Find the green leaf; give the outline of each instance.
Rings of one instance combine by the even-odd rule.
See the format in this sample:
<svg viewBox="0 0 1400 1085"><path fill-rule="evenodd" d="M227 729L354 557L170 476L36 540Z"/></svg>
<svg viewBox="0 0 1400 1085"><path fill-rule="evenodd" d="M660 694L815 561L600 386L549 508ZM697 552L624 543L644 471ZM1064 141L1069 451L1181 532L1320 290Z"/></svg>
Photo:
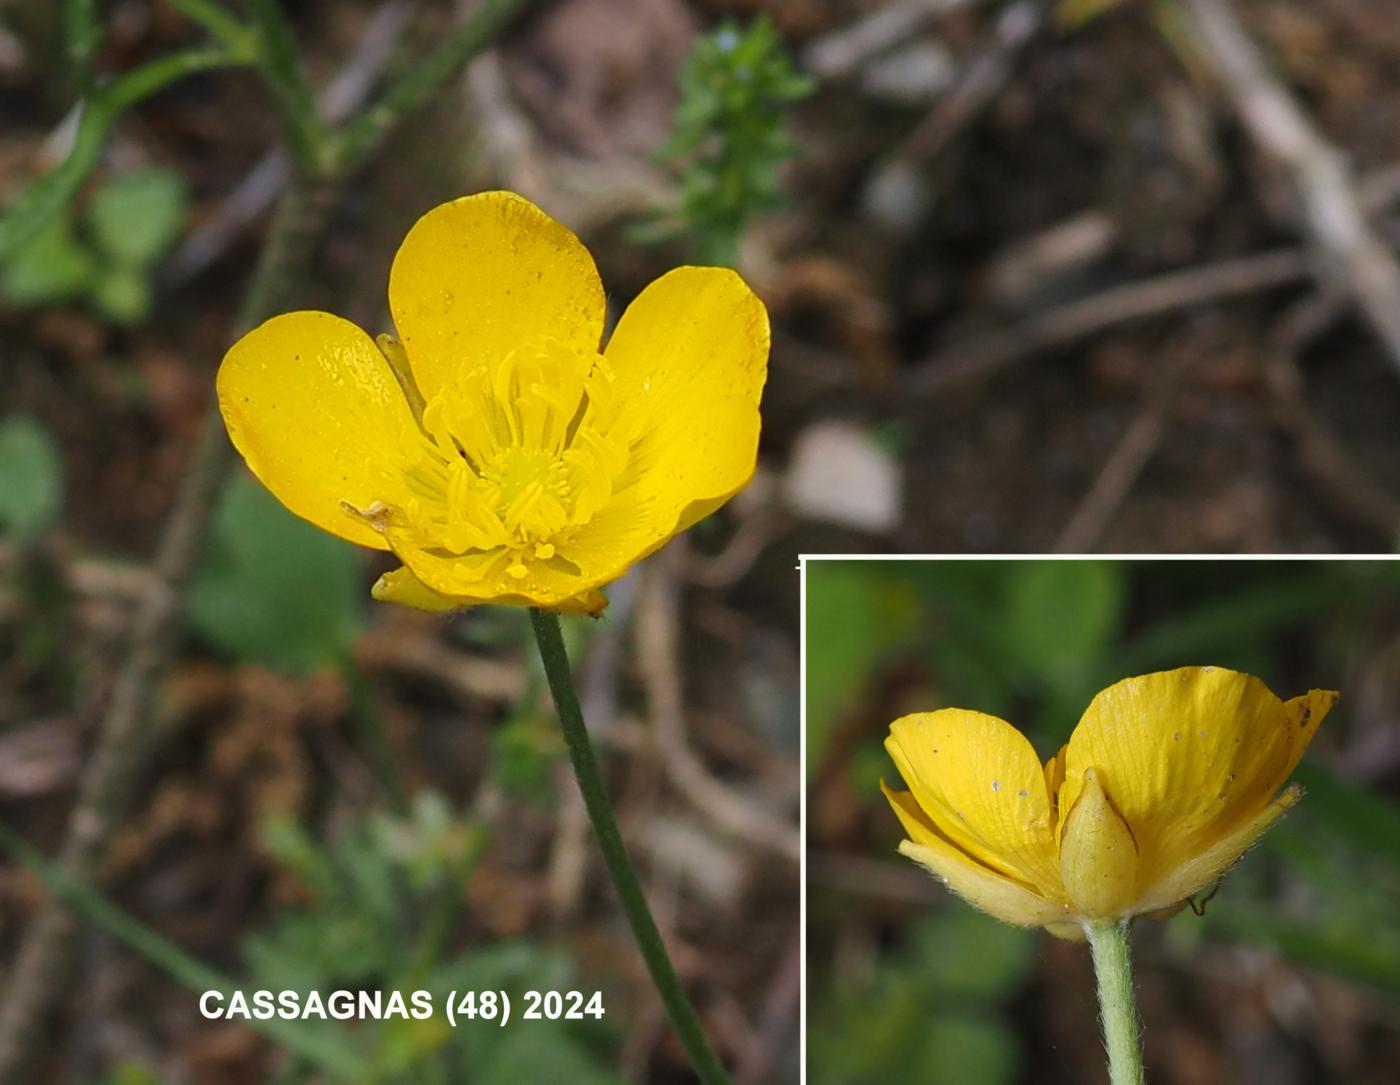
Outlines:
<svg viewBox="0 0 1400 1085"><path fill-rule="evenodd" d="M351 545L294 516L260 485L241 473L225 489L215 514L214 539L190 597L190 619L201 636L238 659L295 674L332 666L344 659L363 624L361 600L364 595L357 556Z"/></svg>
<svg viewBox="0 0 1400 1085"><path fill-rule="evenodd" d="M54 441L46 429L33 418L16 414L0 422L0 528L22 540L33 539L53 524L60 510L62 497L62 478L60 458Z"/></svg>
<svg viewBox="0 0 1400 1085"><path fill-rule="evenodd" d="M1029 977L1037 934L1027 929L1010 927L971 909L959 905L939 913L924 924L916 934L917 948L927 982L956 997L959 1003L1000 1001L1015 993Z"/></svg>
<svg viewBox="0 0 1400 1085"><path fill-rule="evenodd" d="M93 303L101 313L114 323L122 325L134 325L143 320L149 313L152 301L152 291L146 273L140 270L118 265L105 270L94 282L91 293Z"/></svg>
<svg viewBox="0 0 1400 1085"><path fill-rule="evenodd" d="M916 628L917 608L911 595L898 580L892 580L881 567L842 561L814 561L807 564L806 609L807 644L806 689L808 765L817 766L839 717L869 681L871 670L883 656L909 639Z"/></svg>
<svg viewBox="0 0 1400 1085"><path fill-rule="evenodd" d="M87 222L97 246L115 262L128 269L144 269L150 266L178 236L186 214L187 200L185 185L179 173L165 169L146 169L114 177L96 190L87 209Z"/></svg>
<svg viewBox="0 0 1400 1085"><path fill-rule="evenodd" d="M92 254L77 241L67 218L60 214L53 218L12 255L0 271L0 291L14 304L24 307L35 307L80 297L88 289L96 272L96 262Z"/></svg>
<svg viewBox="0 0 1400 1085"><path fill-rule="evenodd" d="M1007 586L1005 629L1009 648L1023 668L1051 691L1072 691L1090 676L1120 629L1125 595L1121 565L1110 561L1030 561L1011 564Z"/></svg>

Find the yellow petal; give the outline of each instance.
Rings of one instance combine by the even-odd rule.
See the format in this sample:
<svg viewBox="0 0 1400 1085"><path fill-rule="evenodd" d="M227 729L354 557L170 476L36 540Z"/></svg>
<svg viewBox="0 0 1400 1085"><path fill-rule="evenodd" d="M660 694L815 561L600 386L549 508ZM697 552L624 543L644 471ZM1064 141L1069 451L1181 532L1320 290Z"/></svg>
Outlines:
<svg viewBox="0 0 1400 1085"><path fill-rule="evenodd" d="M893 792L881 782L882 790L894 809L910 838L900 844L900 852L919 863L970 903L1003 922L1020 926L1038 926L1063 922L1067 918L1064 905L1047 900L1025 885L990 870L961 851L940 835L920 809L910 792Z"/></svg>
<svg viewBox="0 0 1400 1085"><path fill-rule="evenodd" d="M1015 728L995 717L959 708L905 716L893 723L885 745L928 820L945 839L982 865L1034 888L1044 898L1064 902L1051 824L1051 813L1042 766L1029 742Z"/></svg>
<svg viewBox="0 0 1400 1085"><path fill-rule="evenodd" d="M488 603L539 607L544 609L598 614L607 601L598 589L626 570L628 558L610 564L607 553L576 553L572 543L569 548L570 558L558 557L549 562L532 562L520 579L509 572L515 560L507 551L463 557L446 556L425 547L410 529L391 522L386 532L395 554L428 591L459 601L458 607ZM586 564L571 559L589 559Z"/></svg>
<svg viewBox="0 0 1400 1085"><path fill-rule="evenodd" d="M423 397L429 400L462 364L493 366L513 351L549 338L584 353L595 353L599 347L605 318L605 299L594 261L576 235L528 201L510 192L492 191L457 199L427 212L410 230L394 258L389 281L390 310Z"/></svg>
<svg viewBox="0 0 1400 1085"><path fill-rule="evenodd" d="M1135 901L1138 863L1136 846L1128 827L1113 808L1093 769L1087 769L1078 799L1066 815L1060 846L1061 876L1066 893L1078 913L1093 920L1121 915Z"/></svg>
<svg viewBox="0 0 1400 1085"><path fill-rule="evenodd" d="M446 612L460 609L464 604L453 598L439 593L426 586L406 567L401 567L380 576L372 587L371 594L374 600L392 602L431 612Z"/></svg>
<svg viewBox="0 0 1400 1085"><path fill-rule="evenodd" d="M1139 885L1155 884L1260 816L1294 768L1320 722L1335 701L1336 693L1316 690L1284 704L1257 678L1221 668L1191 667L1127 679L1104 690L1093 700L1070 738L1065 755L1065 781L1058 798L1061 811L1072 809L1083 787L1086 771L1093 768L1138 845Z"/></svg>
<svg viewBox="0 0 1400 1085"><path fill-rule="evenodd" d="M273 318L243 336L225 355L217 376L218 400L231 440L255 475L294 513L331 532L361 545L387 550L387 542L371 523L372 511L380 505L398 505L409 499L405 479L414 446L422 439L391 366L369 336L350 322L322 312L295 312Z"/></svg>
<svg viewBox="0 0 1400 1085"><path fill-rule="evenodd" d="M1293 784L1254 816L1214 841L1211 845L1176 867L1167 871L1156 883L1144 886L1137 910L1147 912L1176 909L1188 898L1206 889L1222 876L1265 831L1294 805L1303 794L1299 786Z"/></svg>
<svg viewBox="0 0 1400 1085"><path fill-rule="evenodd" d="M766 377L770 335L766 307L735 272L723 268L681 267L652 282L626 309L604 353L614 372L619 414L636 428L637 438L625 473L608 504L580 535L579 542L646 554L721 505L748 482L755 469L760 428L759 403Z"/></svg>
<svg viewBox="0 0 1400 1085"><path fill-rule="evenodd" d="M432 612L446 612L488 603L504 605L538 605L536 601L517 594L490 597L478 596L446 595L436 591L418 579L408 567L402 567L379 576L372 589L372 596L377 600L397 603ZM601 591L589 590L563 599L546 607L560 612L598 617L606 607L608 600Z"/></svg>

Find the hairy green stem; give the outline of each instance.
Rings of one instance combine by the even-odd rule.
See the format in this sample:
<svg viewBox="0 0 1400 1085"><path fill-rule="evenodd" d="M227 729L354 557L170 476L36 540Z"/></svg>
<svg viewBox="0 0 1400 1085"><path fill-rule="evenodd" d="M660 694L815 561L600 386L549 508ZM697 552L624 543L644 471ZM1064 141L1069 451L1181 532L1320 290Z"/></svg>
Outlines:
<svg viewBox="0 0 1400 1085"><path fill-rule="evenodd" d="M580 791L606 866L659 995L684 1046L693 1069L704 1085L725 1085L727 1077L716 1054L710 1046L670 960L619 831L573 685L570 668L557 614L532 608L531 617L539 650Z"/></svg>
<svg viewBox="0 0 1400 1085"><path fill-rule="evenodd" d="M1111 1085L1145 1085L1140 1040L1140 1027L1132 978L1127 921L1105 920L1086 924L1085 929L1091 948L1096 975L1105 1045L1108 1053Z"/></svg>

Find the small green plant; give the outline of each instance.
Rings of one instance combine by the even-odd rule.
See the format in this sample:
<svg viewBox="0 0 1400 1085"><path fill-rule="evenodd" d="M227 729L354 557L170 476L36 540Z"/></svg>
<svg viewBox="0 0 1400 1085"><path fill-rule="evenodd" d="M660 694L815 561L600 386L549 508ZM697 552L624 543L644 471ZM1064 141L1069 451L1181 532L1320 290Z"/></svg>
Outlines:
<svg viewBox="0 0 1400 1085"><path fill-rule="evenodd" d="M1013 1028L1004 1020L1003 1007L1024 985L1032 968L1035 940L1030 931L1002 927L995 921L969 911L948 909L923 918L904 947L882 959L875 972L862 980L835 986L817 1013L818 1026L810 1030L813 1081L851 1083L907 1079L909 1066L919 1067L918 1079L932 1085L974 1082L984 1085L1009 1085L1020 1074L1022 1055Z"/></svg>
<svg viewBox="0 0 1400 1085"><path fill-rule="evenodd" d="M268 492L245 475L238 475L224 488L215 511L212 542L189 598L190 622L201 636L239 661L297 674L341 666L349 657L350 649L363 624L359 560L352 546L321 531L286 510Z"/></svg>
<svg viewBox="0 0 1400 1085"><path fill-rule="evenodd" d="M688 234L701 263L733 267L747 217L780 204L779 168L798 148L787 129L789 106L811 94L815 82L795 69L776 30L762 15L743 29L731 19L698 38L681 76L681 101L674 115L674 135L658 152L661 159L682 167L680 205L661 213L633 234L639 240L657 240Z"/></svg>
<svg viewBox="0 0 1400 1085"><path fill-rule="evenodd" d="M118 176L101 183L78 216L65 206L0 265L0 293L17 306L35 307L77 300L89 305L114 324L128 325L142 321L149 314L153 298L152 278L155 265L178 235L186 213L187 195L179 174L163 169L146 169Z"/></svg>
<svg viewBox="0 0 1400 1085"><path fill-rule="evenodd" d="M364 1083L467 1081L480 1085L563 1079L581 1085L621 1085L607 1065L612 1044L606 1021L559 1022L545 1039L525 1021L504 1028L464 1023L452 1030L440 1011L450 992L481 991L567 990L580 985L571 958L527 940L505 940L455 951L452 937L464 906L464 891L487 840L483 825L457 816L440 794L419 793L404 816L373 813L351 822L326 845L297 822L279 818L265 824L265 840L276 860L299 877L310 893L309 903L278 912L267 929L244 944L248 972L243 988L325 992L340 989L431 992L436 1011L430 1020L365 1020L350 1030L327 1023L327 1033L346 1037L362 1058Z"/></svg>

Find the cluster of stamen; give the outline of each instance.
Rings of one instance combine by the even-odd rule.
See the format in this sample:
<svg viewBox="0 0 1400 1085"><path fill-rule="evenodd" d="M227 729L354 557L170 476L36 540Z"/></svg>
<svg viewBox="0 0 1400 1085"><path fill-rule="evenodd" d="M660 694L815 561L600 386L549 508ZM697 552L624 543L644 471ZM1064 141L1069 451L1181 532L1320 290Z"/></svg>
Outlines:
<svg viewBox="0 0 1400 1085"><path fill-rule="evenodd" d="M607 501L627 461L630 439L618 422L612 376L601 356L549 342L538 348L514 351L497 365L468 367L426 401L420 423L428 440L410 481L418 499L404 512L424 548L479 564L476 572L485 577L502 565L511 578L524 580L533 561L570 565L561 551L576 530L586 524Z"/></svg>

